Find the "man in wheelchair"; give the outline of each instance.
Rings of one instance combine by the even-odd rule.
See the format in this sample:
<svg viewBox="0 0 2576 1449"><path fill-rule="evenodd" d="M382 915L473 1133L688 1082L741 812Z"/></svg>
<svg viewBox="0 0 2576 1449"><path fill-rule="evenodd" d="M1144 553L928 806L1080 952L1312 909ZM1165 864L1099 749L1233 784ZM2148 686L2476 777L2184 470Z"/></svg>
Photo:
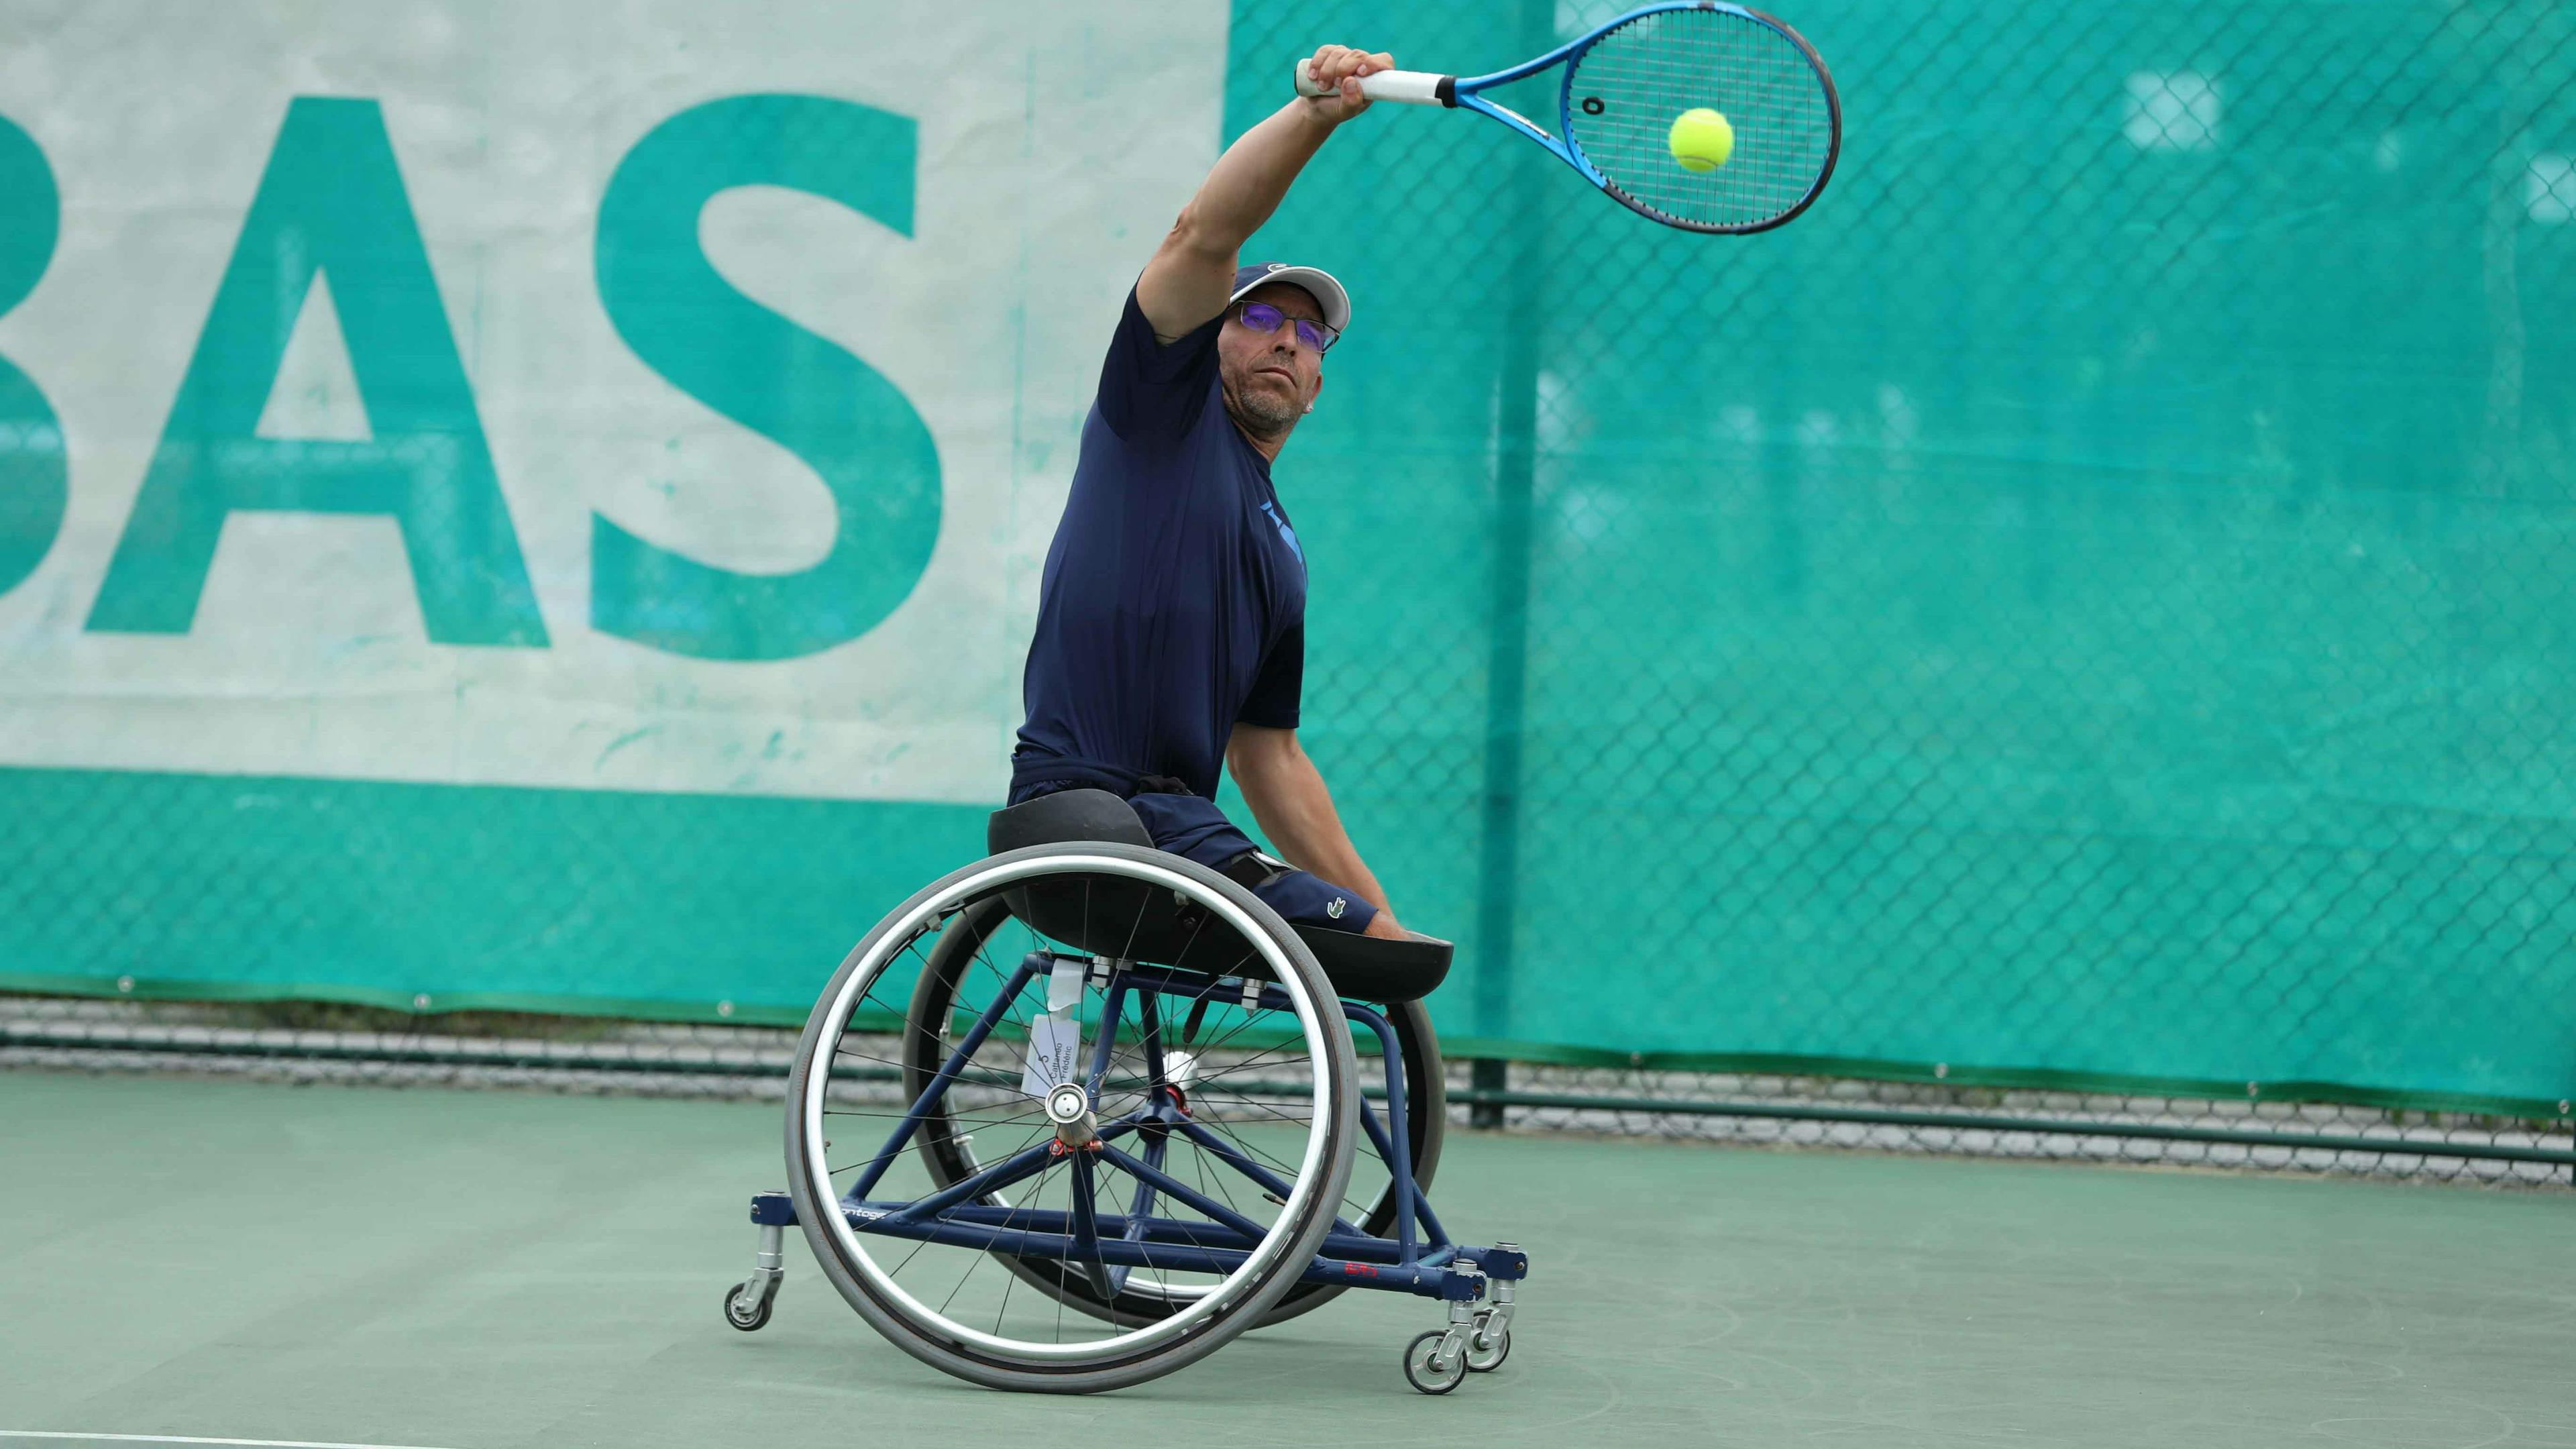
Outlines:
<svg viewBox="0 0 2576 1449"><path fill-rule="evenodd" d="M1447 975L1450 944L1401 930L1297 740L1308 575L1269 468L1321 389L1321 357L1350 318L1343 287L1313 267L1238 266L1235 254L1332 129L1363 106L1354 77L1391 60L1328 46L1311 65L1339 94L1295 101L1239 139L1218 163L1137 281L1108 349L1069 500L1046 564L1009 803L988 824L988 855L919 890L862 937L819 996L789 1073L788 1191L756 1195L757 1270L726 1294L727 1321L746 1332L765 1324L783 1273L783 1229L799 1225L835 1288L887 1340L946 1373L1001 1389L1086 1393L1135 1385L1195 1361L1246 1329L1290 1320L1355 1287L1437 1300L1448 1319L1404 1346L1407 1382L1435 1394L1504 1362L1525 1253L1452 1239L1427 1200L1446 1124L1444 1071L1424 999ZM1211 798L1229 767L1285 862L1261 855Z"/></svg>
<svg viewBox="0 0 2576 1449"><path fill-rule="evenodd" d="M1343 826L1321 775L1298 741L1308 577L1305 558L1271 474L1274 461L1323 388L1322 358L1349 323L1351 303L1340 282L1316 267L1238 263L1238 252L1336 126L1367 107L1353 86L1346 95L1287 110L1247 132L1217 163L1142 271L1111 338L1064 513L1045 562L1039 614L1024 673L1025 722L1014 750L1010 805L1069 788L1102 788L1128 798L1156 845L1234 878L1295 926L1407 938ZM1229 769L1282 861L1263 854L1214 804L1221 769ZM1315 70L1335 79L1391 66L1390 58L1328 47Z"/></svg>

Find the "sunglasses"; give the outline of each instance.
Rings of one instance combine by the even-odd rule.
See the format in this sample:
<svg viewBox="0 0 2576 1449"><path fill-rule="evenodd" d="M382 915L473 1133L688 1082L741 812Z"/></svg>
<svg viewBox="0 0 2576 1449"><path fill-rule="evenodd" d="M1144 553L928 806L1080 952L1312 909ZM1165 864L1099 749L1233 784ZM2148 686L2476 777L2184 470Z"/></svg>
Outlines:
<svg viewBox="0 0 2576 1449"><path fill-rule="evenodd" d="M1236 306L1236 315L1247 328L1264 335L1275 333L1284 322L1294 321L1299 342L1320 355L1329 350L1340 334L1328 324L1313 319L1295 318L1268 303L1244 302Z"/></svg>

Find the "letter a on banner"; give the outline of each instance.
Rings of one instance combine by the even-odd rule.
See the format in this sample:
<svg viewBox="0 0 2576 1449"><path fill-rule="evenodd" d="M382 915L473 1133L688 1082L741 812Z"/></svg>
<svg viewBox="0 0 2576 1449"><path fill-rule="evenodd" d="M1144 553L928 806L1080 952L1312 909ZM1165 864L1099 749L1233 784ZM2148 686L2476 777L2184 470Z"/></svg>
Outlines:
<svg viewBox="0 0 2576 1449"><path fill-rule="evenodd" d="M547 635L378 105L373 100L306 98L293 101L163 435L88 621L91 630L182 634L190 628L225 519L233 511L287 511L386 515L400 526L429 639L444 644L544 646ZM293 441L255 435L293 328L318 274L327 276L372 436L368 441Z"/></svg>

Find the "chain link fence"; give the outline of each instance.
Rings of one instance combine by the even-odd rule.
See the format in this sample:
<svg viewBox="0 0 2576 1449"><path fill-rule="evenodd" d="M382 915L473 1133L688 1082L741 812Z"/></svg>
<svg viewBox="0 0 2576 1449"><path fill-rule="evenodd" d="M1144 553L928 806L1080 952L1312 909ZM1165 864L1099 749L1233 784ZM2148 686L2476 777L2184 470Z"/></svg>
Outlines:
<svg viewBox="0 0 2576 1449"><path fill-rule="evenodd" d="M1786 1142L2567 1182L2576 1069L2576 638L2576 10L2539 1L1938 7L1868 0L1788 15L1835 68L1849 131L1832 187L1790 228L1743 240L1665 233L1604 200L1552 158L1473 116L1381 106L1335 138L1250 254L1324 265L1351 284L1356 320L1277 476L1313 568L1305 740L1406 922L1460 940L1460 968L1433 1006L1455 1054L1517 1065L1459 1072L1459 1108L1481 1122ZM308 801L287 784L56 775L0 833L11 979L93 994L188 995L155 972L183 957L235 995L581 1010L599 1020L296 1017L299 1008L15 1000L0 1059L506 1081L766 1094L809 987L878 911L973 849L974 811L382 786ZM1226 135L1283 103L1291 61L1326 39L1392 50L1402 65L1475 73L1534 55L1618 8L1565 4L1237 6L1227 42ZM173 831L170 793L209 796Z"/></svg>
<svg viewBox="0 0 2576 1449"><path fill-rule="evenodd" d="M2576 24L2562 6L2385 3L2327 7L1858 5L1793 16L1836 69L1849 123L1843 166L1816 210L1777 234L1714 242L1646 228L1492 129L1376 114L1293 195L1268 249L1352 269L1361 312L1323 405L1362 412L1282 475L1317 560L1315 750L1364 832L1410 853L1381 875L1429 898L1407 918L1468 923L1480 973L1446 1021L1466 1036L1549 1037L1672 1068L1816 1068L1996 1087L2360 1099L2553 1115L2576 1073L2576 881L2566 740L2576 346L2549 319L2576 305L2567 149L2576 143ZM1391 37L1360 10L1249 17L1237 28L1236 126L1269 109L1284 59L1314 35L1349 35L1438 68L1498 65L1616 9L1563 5L1405 15Z"/></svg>
<svg viewBox="0 0 2576 1449"><path fill-rule="evenodd" d="M1507 1082L1495 1079L1495 1061L1451 1061L1448 1087L1455 1124L1524 1131L1598 1133L1791 1149L1813 1148L2337 1175L2524 1188L2576 1185L2576 1148L2560 1120L2350 1106L2057 1091L2017 1091L1833 1077L1515 1064ZM413 1015L308 1002L233 1004L109 1001L0 995L0 1068L193 1075L308 1085L534 1091L774 1103L781 1098L798 1037L791 1029L474 1012Z"/></svg>

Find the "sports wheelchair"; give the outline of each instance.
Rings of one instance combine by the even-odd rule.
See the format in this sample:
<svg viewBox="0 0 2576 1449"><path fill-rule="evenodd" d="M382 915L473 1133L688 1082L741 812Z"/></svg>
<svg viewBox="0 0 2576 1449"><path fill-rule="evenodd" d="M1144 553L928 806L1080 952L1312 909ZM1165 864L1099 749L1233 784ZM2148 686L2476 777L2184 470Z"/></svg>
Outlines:
<svg viewBox="0 0 2576 1449"><path fill-rule="evenodd" d="M1108 791L1076 788L995 813L987 857L929 885L883 919L846 958L815 1005L793 1062L785 1138L789 1190L755 1195L756 1271L725 1295L726 1321L748 1332L767 1323L783 1274L783 1229L799 1224L824 1272L859 1315L900 1348L946 1373L994 1388L1088 1393L1139 1384L1197 1361L1243 1331L1302 1315L1351 1287L1406 1292L1445 1303L1447 1322L1412 1339L1401 1361L1414 1388L1438 1395L1504 1363L1525 1255L1513 1244L1457 1244L1426 1201L1446 1128L1442 1063L1423 999L1448 973L1450 944L1292 927L1232 878L1156 848L1130 804ZM1355 1038L1365 1034L1378 1063L1364 1075Z"/></svg>

